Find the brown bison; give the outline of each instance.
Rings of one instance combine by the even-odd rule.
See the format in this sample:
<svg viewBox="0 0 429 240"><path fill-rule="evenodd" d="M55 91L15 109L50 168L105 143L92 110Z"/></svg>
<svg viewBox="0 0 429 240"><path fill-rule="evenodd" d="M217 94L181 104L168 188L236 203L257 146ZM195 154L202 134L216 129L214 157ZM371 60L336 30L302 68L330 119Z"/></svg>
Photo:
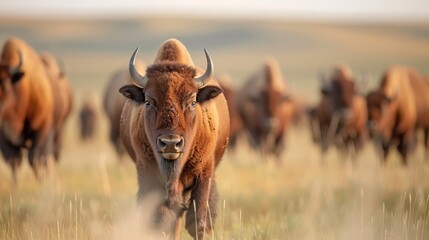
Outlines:
<svg viewBox="0 0 429 240"><path fill-rule="evenodd" d="M259 147L263 151L273 154L278 157L283 149L285 134L293 114L293 103L282 77L280 69L276 60L271 59L265 63L262 70L252 75L242 88L239 94L238 101L239 112L244 125L249 134L249 140L254 147Z"/></svg>
<svg viewBox="0 0 429 240"><path fill-rule="evenodd" d="M229 145L231 149L235 149L237 142L238 137L240 133L243 129L243 124L240 116L238 112L237 103L237 93L231 84L230 75L221 75L218 79L224 95L227 101L230 118L230 128Z"/></svg>
<svg viewBox="0 0 429 240"><path fill-rule="evenodd" d="M83 101L79 114L79 118L80 132L80 136L82 140L89 140L93 138L95 134L95 130L98 117L97 114L97 109L95 101L96 100L92 97L88 97Z"/></svg>
<svg viewBox="0 0 429 240"><path fill-rule="evenodd" d="M426 149L429 149L429 84L428 79L413 69L405 66L393 66L385 72L378 88L367 95L367 103L369 115L368 125L370 130L371 135L379 146L381 146L384 160L386 159L390 147L395 146L401 155L404 164L407 164L409 154L414 148L416 130L423 129Z"/></svg>
<svg viewBox="0 0 429 240"><path fill-rule="evenodd" d="M329 95L330 91L327 84L323 83L321 89L321 98L319 103L315 106L309 110L309 115L312 138L314 142L320 144L321 150L325 154L332 142L330 131L331 119L334 112L332 101L330 94Z"/></svg>
<svg viewBox="0 0 429 240"><path fill-rule="evenodd" d="M114 147L119 157L122 159L126 151L123 146L120 136L120 121L122 110L126 102L126 98L117 90L126 85L134 83L129 74L128 69L124 68L117 71L113 73L108 82L104 92L103 105L104 111L108 117L110 130L109 133L109 137L110 141ZM144 69L144 64L138 64L139 71Z"/></svg>
<svg viewBox="0 0 429 240"><path fill-rule="evenodd" d="M73 96L72 91L63 66L60 66L59 62L49 53L44 52L40 54L42 62L43 62L48 76L49 77L52 89L54 102L53 119L53 144L54 158L58 161L60 157L60 150L61 152L64 125L66 121L69 116L72 109L73 100Z"/></svg>
<svg viewBox="0 0 429 240"><path fill-rule="evenodd" d="M349 67L345 65L339 65L333 72L328 81L322 80L323 84L321 89L322 95L320 103L312 112L312 128L314 139L320 142L321 146L322 152L326 152L330 144L335 143L340 149L345 151L353 157L355 157L355 153L362 148L366 134L366 130L367 112L365 98L359 94L351 71Z"/></svg>
<svg viewBox="0 0 429 240"><path fill-rule="evenodd" d="M139 74L134 64L137 50L133 53L130 63L130 73L135 83L120 88L120 92L128 98L123 110L121 118L121 134L124 145L130 155L136 163L139 184L138 199L142 200L151 193L161 193L165 198L158 206L155 212L155 224L169 234L174 232L175 238L179 237L181 224L186 213L186 228L193 238L203 239L204 235L212 231L216 215L218 196L214 173L228 144L229 126L229 116L227 103L218 82L212 77L213 69L212 60L206 51L207 67L205 73L195 66L185 46L176 39L170 39L163 43L159 49L157 56L153 64L147 68L145 77Z"/></svg>
<svg viewBox="0 0 429 240"><path fill-rule="evenodd" d="M36 177L39 177L38 170L38 165L45 164L51 151L53 132L52 133L54 101L50 80L46 72L40 57L30 46L20 39L13 37L4 42L0 63L0 149L6 162L11 166L14 179L16 182L16 169L20 164L22 160L22 148L29 148L28 155L29 162L35 173Z"/></svg>

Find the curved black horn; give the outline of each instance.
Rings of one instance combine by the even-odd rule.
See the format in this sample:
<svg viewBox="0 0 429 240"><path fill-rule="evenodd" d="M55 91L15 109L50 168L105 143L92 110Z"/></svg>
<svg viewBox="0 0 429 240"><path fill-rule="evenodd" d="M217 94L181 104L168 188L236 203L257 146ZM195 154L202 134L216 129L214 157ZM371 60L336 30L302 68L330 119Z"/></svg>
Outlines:
<svg viewBox="0 0 429 240"><path fill-rule="evenodd" d="M194 81L196 85L199 89L204 87L207 84L211 77L213 73L214 69L212 60L209 54L205 48L204 51L206 56L207 64L207 68L205 72L202 76L194 78Z"/></svg>
<svg viewBox="0 0 429 240"><path fill-rule="evenodd" d="M14 67L12 66L10 66L9 71L10 75L14 75L16 73L20 71L21 67L22 67L24 62L24 58L22 52L19 50L18 49L19 61L18 65Z"/></svg>
<svg viewBox="0 0 429 240"><path fill-rule="evenodd" d="M148 78L139 74L136 68L135 63L135 59L139 49L138 46L132 55L132 56L129 63L129 69L130 75L134 82L141 87L144 87L146 84L148 80Z"/></svg>

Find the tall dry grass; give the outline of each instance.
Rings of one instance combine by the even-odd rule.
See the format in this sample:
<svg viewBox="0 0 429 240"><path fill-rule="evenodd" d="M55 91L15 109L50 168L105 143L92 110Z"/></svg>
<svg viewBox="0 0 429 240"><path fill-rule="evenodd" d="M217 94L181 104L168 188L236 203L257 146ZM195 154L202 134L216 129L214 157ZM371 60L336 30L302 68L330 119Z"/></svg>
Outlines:
<svg viewBox="0 0 429 240"><path fill-rule="evenodd" d="M288 136L288 141L281 165L253 150L243 141L235 151L228 151L217 171L216 178L221 198L219 204L215 231L208 238L221 239L410 239L422 240L429 238L429 163L423 162L423 150L419 148L408 168L401 167L398 155L392 154L386 166L380 165L369 143L354 163L344 158L333 149L322 159L316 146L311 143L307 129L293 129ZM0 239L138 239L145 238L161 239L167 236L154 234L150 226L150 219L141 219L141 213L147 212L151 205L136 206L135 195L137 188L136 174L132 161L119 163L103 132L92 142L80 143L74 133L77 126L70 121L63 158L53 174L42 182L36 182L27 163L20 169L18 186L12 187L9 170L4 163L0 163ZM191 239L184 229L182 239ZM101 127L106 127L104 122Z"/></svg>

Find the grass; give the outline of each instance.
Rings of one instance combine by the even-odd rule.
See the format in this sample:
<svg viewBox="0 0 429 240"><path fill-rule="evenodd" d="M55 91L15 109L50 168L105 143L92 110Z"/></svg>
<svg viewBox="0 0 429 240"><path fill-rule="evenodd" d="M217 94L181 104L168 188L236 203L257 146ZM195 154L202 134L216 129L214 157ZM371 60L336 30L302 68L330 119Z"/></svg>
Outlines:
<svg viewBox="0 0 429 240"><path fill-rule="evenodd" d="M393 155L386 166L379 166L371 147L367 146L354 165L347 159L343 159L332 149L323 163L319 157L318 149L309 142L309 133L304 129L295 129L290 132L288 150L282 157L282 166L254 152L243 142L235 152L229 151L217 171L217 179L220 196L216 228L211 237L217 239L423 239L429 237L429 164L423 161L419 149L408 168L401 167L398 157ZM112 149L101 134L91 144L83 144L69 137L63 159L56 168L57 173L40 183L36 182L27 164L20 169L18 186L14 187L10 184L10 173L4 163L0 164L0 239L125 239L135 239L152 234L149 228L145 228L137 213L145 210L135 205L135 194L137 190L136 175L133 164L129 159L122 163L118 162ZM189 235L183 230L182 239L190 239ZM301 145L308 146L303 154ZM75 126L69 123L71 133Z"/></svg>

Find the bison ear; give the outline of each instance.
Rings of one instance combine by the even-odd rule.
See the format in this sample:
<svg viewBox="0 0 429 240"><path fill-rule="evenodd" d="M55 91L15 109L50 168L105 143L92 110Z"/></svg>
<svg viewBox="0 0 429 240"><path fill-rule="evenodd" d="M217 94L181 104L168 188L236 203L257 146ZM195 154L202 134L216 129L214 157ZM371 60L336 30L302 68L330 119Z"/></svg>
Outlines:
<svg viewBox="0 0 429 240"><path fill-rule="evenodd" d="M216 86L207 86L199 90L197 96L197 102L201 103L205 101L209 100L217 96L223 92L224 91L220 88Z"/></svg>
<svg viewBox="0 0 429 240"><path fill-rule="evenodd" d="M126 98L131 99L131 100L136 102L141 103L145 101L145 97L143 91L142 91L143 89L135 85L128 85L121 87L119 90L119 92L123 94Z"/></svg>
<svg viewBox="0 0 429 240"><path fill-rule="evenodd" d="M11 79L12 83L16 83L17 82L21 79L22 79L22 77L26 74L23 72L19 71L15 73L14 73Z"/></svg>

